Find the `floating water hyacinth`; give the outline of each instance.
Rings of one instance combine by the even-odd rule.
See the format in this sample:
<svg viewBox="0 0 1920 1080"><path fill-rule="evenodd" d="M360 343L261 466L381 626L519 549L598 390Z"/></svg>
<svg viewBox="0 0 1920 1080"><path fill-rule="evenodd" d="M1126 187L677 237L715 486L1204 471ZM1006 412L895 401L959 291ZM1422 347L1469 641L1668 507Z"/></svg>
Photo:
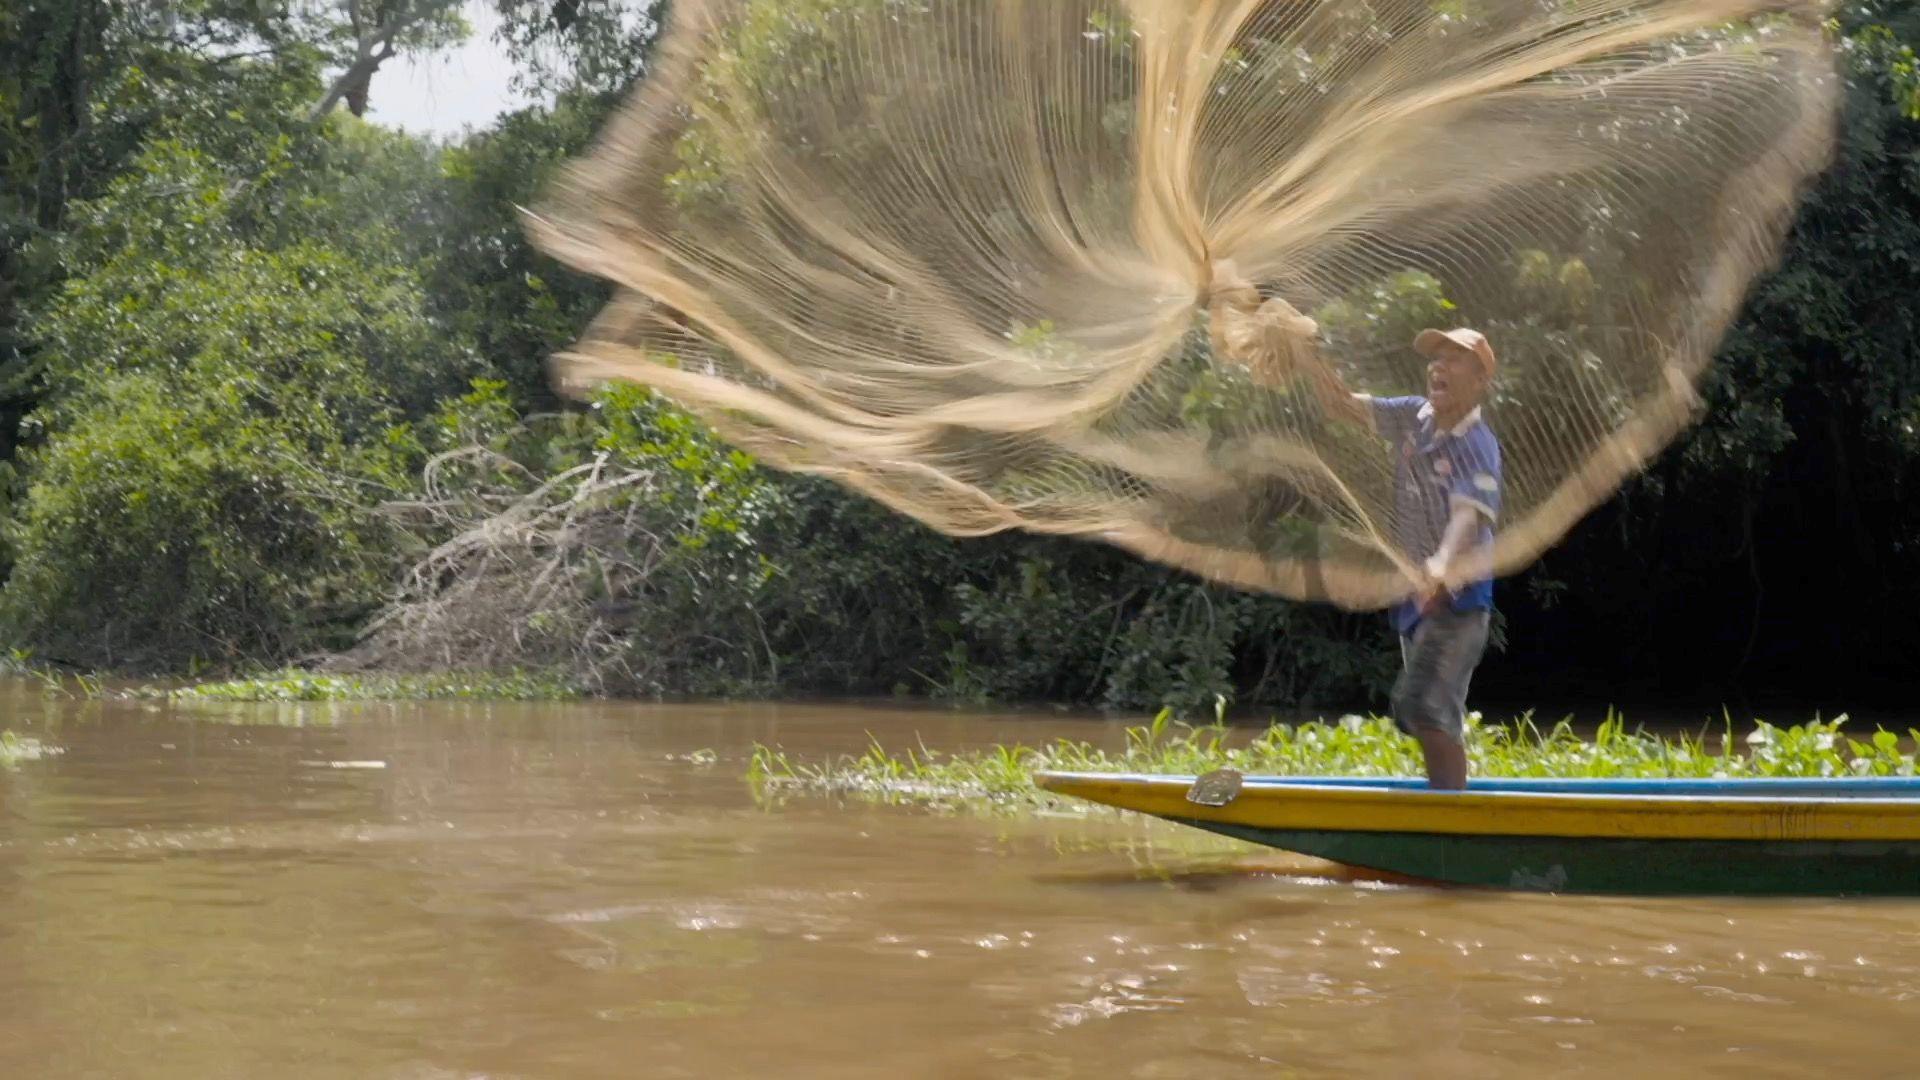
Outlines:
<svg viewBox="0 0 1920 1080"><path fill-rule="evenodd" d="M1002 746L952 753L884 746L876 739L864 754L825 760L796 759L777 747L757 746L749 767L749 780L767 793L844 793L891 801L943 804L975 802L1013 806L1052 805L1058 798L1034 786L1033 775L1042 771L1147 773L1196 776L1224 766L1252 775L1415 777L1423 771L1418 744L1398 732L1389 718L1348 716L1331 723L1275 724L1263 731L1234 730L1222 724L1192 726L1176 723L1164 712L1150 724L1128 727L1124 749L1113 751L1090 743L1064 739L1038 746ZM1577 731L1569 721L1542 728L1528 715L1506 724L1483 724L1477 715L1469 717L1469 752L1475 777L1640 778L1710 778L1915 776L1918 730L1901 735L1881 728L1856 739L1845 734L1846 716L1780 728L1760 721L1746 737L1735 737L1730 719L1724 733L1659 735L1628 727L1623 717L1612 713L1590 732Z"/></svg>

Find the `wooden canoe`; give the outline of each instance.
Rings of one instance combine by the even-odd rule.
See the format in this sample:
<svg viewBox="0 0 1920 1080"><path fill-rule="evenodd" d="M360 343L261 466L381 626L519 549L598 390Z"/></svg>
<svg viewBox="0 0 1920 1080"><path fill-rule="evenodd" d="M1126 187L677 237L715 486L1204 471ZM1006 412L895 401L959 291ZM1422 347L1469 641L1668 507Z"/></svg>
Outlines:
<svg viewBox="0 0 1920 1080"><path fill-rule="evenodd" d="M1264 845L1392 875L1458 885L1580 893L1767 895L1920 895L1920 778L1872 778L1724 780L1478 780L1466 792L1436 792L1416 780L1238 776L1225 771L1209 775L1193 801L1194 776L1049 772L1036 775L1036 783L1050 791L1147 814Z"/></svg>

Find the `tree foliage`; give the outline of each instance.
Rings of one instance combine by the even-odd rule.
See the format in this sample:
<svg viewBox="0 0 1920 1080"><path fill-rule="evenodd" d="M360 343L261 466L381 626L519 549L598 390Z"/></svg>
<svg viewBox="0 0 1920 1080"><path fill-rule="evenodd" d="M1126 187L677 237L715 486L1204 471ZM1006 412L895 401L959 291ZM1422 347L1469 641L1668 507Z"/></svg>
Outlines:
<svg viewBox="0 0 1920 1080"><path fill-rule="evenodd" d="M1832 28L1848 85L1836 162L1807 195L1778 270L1758 283L1709 376L1701 424L1531 574L1526 602L1508 605L1513 621L1539 628L1516 647L1501 672L1521 693L1536 692L1548 670L1577 693L1625 683L1650 696L1871 698L1899 694L1900 637L1886 634L1920 599L1915 586L1920 520L1911 497L1920 461L1915 412L1920 405L1920 336L1909 298L1920 285L1920 128L1912 48L1920 41L1920 11L1908 3L1850 4ZM1598 647L1569 666L1563 643L1570 640Z"/></svg>
<svg viewBox="0 0 1920 1080"><path fill-rule="evenodd" d="M101 197L74 205L61 247L69 277L34 319L45 399L25 423L32 440L16 462L24 481L6 533L13 566L0 614L15 632L76 663L173 665L287 656L341 634L384 591L394 540L364 508L399 481L387 432L476 375L473 356L429 317L421 282L357 185L372 176L393 180L417 171L414 148L345 121L324 151L298 155L277 135L219 156L175 139L152 141ZM355 181L316 189L313 182L345 167Z"/></svg>

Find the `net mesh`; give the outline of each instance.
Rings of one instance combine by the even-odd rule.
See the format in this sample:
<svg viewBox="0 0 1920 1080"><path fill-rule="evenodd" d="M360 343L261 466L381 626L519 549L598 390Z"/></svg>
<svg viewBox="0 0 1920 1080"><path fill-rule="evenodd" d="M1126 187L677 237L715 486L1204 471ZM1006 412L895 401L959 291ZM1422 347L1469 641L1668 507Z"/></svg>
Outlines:
<svg viewBox="0 0 1920 1080"><path fill-rule="evenodd" d="M951 535L1019 528L1093 538L1239 586L1369 608L1403 597L1432 538L1410 537L1393 432L1345 394L1432 395L1426 359L1411 346L1419 330L1471 325L1490 339L1499 362L1481 417L1499 441L1497 528L1481 551L1485 571L1506 574L1530 562L1681 430L1697 409L1695 386L1752 278L1774 259L1801 187L1827 160L1836 87L1817 3L1684 0L678 0L652 76L530 221L537 242L566 262L615 281L619 294L555 370L566 387L636 379L692 409L728 438L775 466L831 476Z"/></svg>

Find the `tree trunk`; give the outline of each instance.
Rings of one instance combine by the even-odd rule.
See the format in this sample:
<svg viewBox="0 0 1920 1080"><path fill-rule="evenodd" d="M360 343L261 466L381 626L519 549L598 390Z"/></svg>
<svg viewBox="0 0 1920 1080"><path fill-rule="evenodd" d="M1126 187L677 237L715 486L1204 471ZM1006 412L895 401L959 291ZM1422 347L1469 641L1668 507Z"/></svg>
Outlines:
<svg viewBox="0 0 1920 1080"><path fill-rule="evenodd" d="M343 94L346 105L350 113L357 118L364 117L367 108L371 77L371 73L346 89Z"/></svg>
<svg viewBox="0 0 1920 1080"><path fill-rule="evenodd" d="M355 59L333 82L308 114L309 122L318 122L344 99L350 112L357 117L363 116L368 106L371 79L383 63L397 53L396 39L408 30L430 19L453 5L457 0L416 0L412 3L378 4L378 14L368 19L359 0L351 0L348 13L356 36Z"/></svg>
<svg viewBox="0 0 1920 1080"><path fill-rule="evenodd" d="M35 222L43 229L51 230L59 227L72 188L73 148L83 144L88 124L90 86L89 59L102 51L104 23L98 0L76 0L63 12L68 24L45 44L54 61L50 84L44 87L38 126L41 149L35 196Z"/></svg>

